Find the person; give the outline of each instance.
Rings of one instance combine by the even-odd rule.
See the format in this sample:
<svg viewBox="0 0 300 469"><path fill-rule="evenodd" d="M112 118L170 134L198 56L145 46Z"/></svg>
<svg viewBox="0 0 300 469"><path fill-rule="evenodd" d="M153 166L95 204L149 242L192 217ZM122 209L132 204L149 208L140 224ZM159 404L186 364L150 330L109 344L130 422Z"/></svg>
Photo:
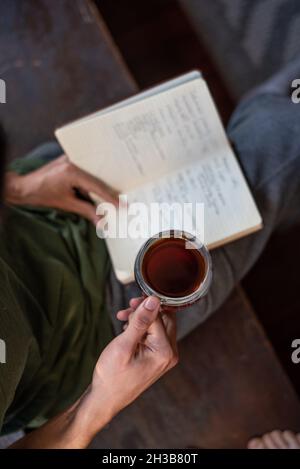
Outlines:
<svg viewBox="0 0 300 469"><path fill-rule="evenodd" d="M6 209L4 229L1 234L0 248L1 268L1 324L6 325L1 331L13 352L9 366L0 368L1 378L1 399L0 410L6 432L22 427L40 427L25 437L22 444L28 447L58 446L63 444L67 447L82 447L88 444L80 430L76 441L72 432L65 431L67 423L81 421L90 423L86 401L101 401L102 385L115 405L107 420L143 390L139 386L125 398L128 388L117 380L121 367L123 379L129 373L133 388L139 376L132 376L128 368L118 364L120 354L104 346L112 339L109 312L119 310L118 318L123 321L129 320L129 327L111 343L120 344L139 310L139 299L132 300L129 310L124 307L130 297L137 297L135 284L125 288L118 283L109 267L109 260L102 241L96 238L94 227L81 217L96 221L87 201L74 199L74 187L82 193L88 192L100 182L91 179L83 181L64 155L59 157L60 149L56 144L47 144L25 159L15 162L11 172L7 175L5 197L10 206ZM299 220L300 181L297 175L300 169L299 140L299 109L276 84L281 81L276 78L272 85L268 84L247 98L238 106L229 124L228 133L263 219L264 226L261 231L213 251L214 278L210 291L204 300L190 308L185 315L177 315L178 338L182 338L214 312L227 297L234 286L249 270L259 257L272 233ZM176 361L174 331L169 335L170 326L154 315L154 319L168 345L168 361L153 374L158 377ZM89 385L97 357L103 348L104 357L97 364L91 387ZM101 419L100 406L91 413ZM164 321L172 320L170 314ZM80 408L80 418L75 416ZM153 377L146 382L152 384Z"/></svg>
<svg viewBox="0 0 300 469"><path fill-rule="evenodd" d="M275 75L245 96L233 114L227 130L229 138L234 146L239 160L263 219L264 228L257 233L215 250L211 253L214 270L213 282L207 296L198 304L190 308L188 314L177 316L178 337L182 338L209 317L226 299L235 285L242 279L258 259L270 237L276 231L282 231L300 223L300 105L293 102L291 98L291 85L295 79L300 79L300 58L296 57L293 61ZM300 434L286 429L282 430L276 429L261 436L256 436L250 439L247 446L250 449L300 449ZM126 321L126 313L122 312L119 316Z"/></svg>
<svg viewBox="0 0 300 469"><path fill-rule="evenodd" d="M124 332L118 336L105 348L97 362L95 367L91 384L78 400L69 408L48 421L37 430L30 433L15 443L12 448L86 448L95 435L121 410L136 399L139 395L161 376L176 364L176 345L175 322L171 317L159 318L160 301L154 297L149 297L145 300L132 300L130 311L136 305L136 309L128 326Z"/></svg>
<svg viewBox="0 0 300 469"><path fill-rule="evenodd" d="M109 317L104 302L105 275L108 270L108 257L102 240L97 239L95 228L90 221L95 222L94 209L89 202L77 198L73 188L83 191L92 190L110 200L112 196L99 181L75 167L63 156L48 161L52 145L44 151L14 163L14 171L7 171L5 193L6 207L2 209L2 224L0 238L0 334L7 347L7 362L0 365L0 422L4 434L25 427L32 430L12 446L16 448L84 448L101 429L119 412L162 375L177 363L177 354L175 318L160 314L160 301L155 297L131 299L129 310L132 316L127 329L113 340Z"/></svg>

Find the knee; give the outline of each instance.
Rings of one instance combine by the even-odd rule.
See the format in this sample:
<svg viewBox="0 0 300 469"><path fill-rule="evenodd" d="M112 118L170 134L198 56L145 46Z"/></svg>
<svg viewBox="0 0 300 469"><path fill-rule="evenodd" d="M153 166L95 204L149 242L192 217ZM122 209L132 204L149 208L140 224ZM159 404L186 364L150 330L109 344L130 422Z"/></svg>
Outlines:
<svg viewBox="0 0 300 469"><path fill-rule="evenodd" d="M269 234L278 227L287 222L294 222L299 211L300 181L298 176L300 171L300 150L299 107L286 97L277 95L260 95L249 100L238 107L231 120L229 127L229 136L232 140L242 167L251 189L253 195L262 216L266 233Z"/></svg>
<svg viewBox="0 0 300 469"><path fill-rule="evenodd" d="M275 95L260 95L240 105L233 115L228 128L229 137L233 144L237 155L245 172L249 182L253 189L261 184L266 178L270 178L282 168L287 167L291 164L297 165L300 170L300 154L299 111L297 107L290 99L283 96Z"/></svg>

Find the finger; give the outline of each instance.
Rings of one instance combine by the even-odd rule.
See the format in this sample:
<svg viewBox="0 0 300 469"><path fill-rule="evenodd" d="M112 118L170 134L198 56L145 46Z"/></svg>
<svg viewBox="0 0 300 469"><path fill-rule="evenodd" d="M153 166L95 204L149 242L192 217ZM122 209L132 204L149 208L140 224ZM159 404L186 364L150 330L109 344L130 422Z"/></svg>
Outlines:
<svg viewBox="0 0 300 469"><path fill-rule="evenodd" d="M167 335L165 327L161 317L158 317L151 325L148 330L147 336L145 337L144 344L153 351L161 351L170 348L170 344Z"/></svg>
<svg viewBox="0 0 300 469"><path fill-rule="evenodd" d="M87 192L93 192L101 198L103 198L105 201L113 203L114 205L118 205L118 194L106 185L101 181L95 177L86 172L79 168L74 167L74 185L80 189Z"/></svg>
<svg viewBox="0 0 300 469"><path fill-rule="evenodd" d="M121 310L117 312L117 318L121 321L128 321L128 319L131 313L132 313L136 310L130 307L129 308Z"/></svg>
<svg viewBox="0 0 300 469"><path fill-rule="evenodd" d="M162 320L165 326L166 332L171 345L173 350L176 354L176 356L178 352L177 339L177 330L176 315L172 313L171 314L167 314L163 313L162 316Z"/></svg>
<svg viewBox="0 0 300 469"><path fill-rule="evenodd" d="M143 343L144 347L144 351L151 351L151 353L155 352L163 361L162 362L163 366L161 370L160 376L162 376L167 370L171 368L176 364L178 360L177 355L177 348L175 344L172 345L167 333L164 323L160 315L150 327L146 336Z"/></svg>
<svg viewBox="0 0 300 469"><path fill-rule="evenodd" d="M132 298L129 302L130 307L124 309L117 312L117 318L122 321L127 321L128 319L129 314L130 314L142 303L145 298L146 297L135 297L137 298Z"/></svg>
<svg viewBox="0 0 300 469"><path fill-rule="evenodd" d="M62 154L56 158L53 159L46 163L43 167L47 166L47 168L51 168L51 167L59 165L67 162L68 161L68 157L64 154Z"/></svg>
<svg viewBox="0 0 300 469"><path fill-rule="evenodd" d="M64 163L69 162L70 164L70 161L67 155L65 154L61 154L61 155L53 160L53 162Z"/></svg>
<svg viewBox="0 0 300 469"><path fill-rule="evenodd" d="M291 449L299 449L300 447L297 436L296 434L288 430L282 432L280 432L281 442L282 442L280 447L282 448ZM284 444L285 442L285 446Z"/></svg>
<svg viewBox="0 0 300 469"><path fill-rule="evenodd" d="M160 309L160 313L156 321L152 323L148 330L148 333L145 339L144 344L153 350L166 351L172 349L177 356L176 330L176 324L174 316L168 318L166 314L162 314Z"/></svg>
<svg viewBox="0 0 300 469"><path fill-rule="evenodd" d="M275 448L283 449L287 447L286 443L283 437L282 432L278 430L275 430L271 432L270 431L269 435L272 440L274 444Z"/></svg>
<svg viewBox="0 0 300 469"><path fill-rule="evenodd" d="M270 449L275 449L277 448L277 444L276 443L273 439L272 435L269 433L266 434L262 436L262 440L264 444L265 448Z"/></svg>
<svg viewBox="0 0 300 469"><path fill-rule="evenodd" d="M143 301L136 310L133 314L128 326L126 330L123 335L124 339L133 352L135 351L137 345L145 335L150 327L154 322L158 316L160 307L160 303L159 299L153 296L150 296Z"/></svg>
<svg viewBox="0 0 300 469"><path fill-rule="evenodd" d="M247 447L249 449L264 449L265 447L264 443L262 439L263 438L253 438L248 442Z"/></svg>
<svg viewBox="0 0 300 469"><path fill-rule="evenodd" d="M142 302L142 301L146 298L142 296L140 297L132 298L129 303L130 307L134 309L136 309Z"/></svg>
<svg viewBox="0 0 300 469"><path fill-rule="evenodd" d="M87 219L92 223L96 225L99 220L99 218L96 214L96 210L94 205L93 204L86 201L83 201L74 197L75 198L71 198L66 209L81 216Z"/></svg>
<svg viewBox="0 0 300 469"><path fill-rule="evenodd" d="M165 338L166 334L167 336L173 349L173 350L177 352L176 327L176 316L173 314L169 314L163 313L157 319L148 329L148 337L153 336L160 337L161 335ZM121 310L118 314L118 318L120 319L129 321L132 318L133 314L132 314L135 309L134 306L141 304L145 297L140 297L138 298L133 298L130 302L130 307L125 310Z"/></svg>
<svg viewBox="0 0 300 469"><path fill-rule="evenodd" d="M166 327L162 318L159 315L156 320L152 323L147 332L146 339L142 338L141 342L152 349L156 349L164 345L171 345L173 350L173 351L177 353L176 330L176 323L174 319L170 318L167 322L168 332ZM132 320L135 309L130 308L125 309L118 312L118 319L125 320L129 322ZM126 330L128 326L128 322L123 326L123 330ZM169 338L169 341L166 339Z"/></svg>

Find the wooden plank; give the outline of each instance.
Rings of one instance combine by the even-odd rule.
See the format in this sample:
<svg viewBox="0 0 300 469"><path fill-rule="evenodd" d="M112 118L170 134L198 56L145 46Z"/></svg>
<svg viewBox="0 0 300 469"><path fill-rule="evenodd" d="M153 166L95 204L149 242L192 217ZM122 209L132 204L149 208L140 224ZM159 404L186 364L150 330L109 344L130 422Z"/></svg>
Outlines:
<svg viewBox="0 0 300 469"><path fill-rule="evenodd" d="M246 290L258 316L267 331L274 347L299 396L300 394L300 372L299 365L294 364L291 359L291 345L294 339L300 337L300 323L299 319L300 303L300 278L299 274L300 256L300 251L297 247L300 237L300 224L292 227L284 232L274 234L268 243L258 262L243 281L243 285ZM278 275L279 265L281 272L288 272L288 276Z"/></svg>
<svg viewBox="0 0 300 469"><path fill-rule="evenodd" d="M236 291L218 313L180 344L181 356L180 365L119 416L95 440L92 446L117 448L142 447L182 447L186 446L213 447L244 446L250 436L278 427L299 430L300 414L298 401L266 338L249 306L245 303L240 292ZM7 104L0 107L0 121L5 123L10 142L10 158L20 156L36 145L52 137L55 127L123 98L136 91L136 86L112 41L100 17L87 0L72 2L62 0L54 5L50 0L28 0L22 3L14 0L3 2L1 14L0 77L7 81Z"/></svg>
<svg viewBox="0 0 300 469"><path fill-rule="evenodd" d="M152 0L147 2L139 0L130 0L130 9L127 1L121 0L95 0L122 54L139 85L144 88L194 69L200 69L208 83L211 92L224 123L228 122L234 108L234 104L208 51L194 30L181 7L176 0Z"/></svg>
<svg viewBox="0 0 300 469"><path fill-rule="evenodd" d="M53 138L53 132L55 128L69 121L87 114L130 95L136 91L136 85L111 38L96 8L92 2L85 0L70 1L30 0L23 2L16 0L6 0L1 3L0 30L0 77L6 81L7 95L7 104L0 104L0 121L5 127L9 142L9 159L19 157L37 145Z"/></svg>
<svg viewBox="0 0 300 469"><path fill-rule="evenodd" d="M300 407L297 397L275 355L271 346L241 290L237 288L223 307L211 318L180 344L180 364L151 388L145 394L113 420L94 440L91 447L102 448L181 448L187 447L210 448L244 448L250 437L278 428L300 431Z"/></svg>

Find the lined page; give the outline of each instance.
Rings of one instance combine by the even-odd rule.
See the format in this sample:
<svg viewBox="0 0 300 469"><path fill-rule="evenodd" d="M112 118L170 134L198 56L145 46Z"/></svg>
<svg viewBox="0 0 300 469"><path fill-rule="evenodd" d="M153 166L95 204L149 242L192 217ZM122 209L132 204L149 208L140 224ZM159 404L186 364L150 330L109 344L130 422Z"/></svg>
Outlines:
<svg viewBox="0 0 300 469"><path fill-rule="evenodd" d="M155 182L149 183L140 188L128 193L128 202L145 202L149 207L151 203L204 203L204 226L200 228L201 233L193 231L209 248L217 247L251 232L258 230L262 224L262 220L236 161L225 148L216 155L201 162L193 163L171 173ZM135 257L142 244L146 241L147 237L143 239L130 239L106 240L119 279L126 282L132 280ZM190 232L191 221L187 220L188 226L182 226L182 220L174 218L171 225L154 224L149 236L153 235L162 230L171 229L182 229ZM138 222L147 229L149 220L144 220L141 215ZM191 216L195 215L195 211Z"/></svg>
<svg viewBox="0 0 300 469"><path fill-rule="evenodd" d="M241 174L237 163L226 150L204 161L195 163L186 166L153 183L149 183L138 190L129 193L129 201L143 201L148 204L152 202L183 203L204 203L204 237L202 241L209 246L216 246L224 239L247 231L250 227L257 228L261 226L262 220L247 186ZM177 229L176 225L169 228Z"/></svg>
<svg viewBox="0 0 300 469"><path fill-rule="evenodd" d="M222 126L205 82L201 77L143 100L94 118L84 120L57 130L56 135L63 147L65 152L76 165L96 176L118 191L126 192L153 180L194 161L198 161L208 157L228 145Z"/></svg>

